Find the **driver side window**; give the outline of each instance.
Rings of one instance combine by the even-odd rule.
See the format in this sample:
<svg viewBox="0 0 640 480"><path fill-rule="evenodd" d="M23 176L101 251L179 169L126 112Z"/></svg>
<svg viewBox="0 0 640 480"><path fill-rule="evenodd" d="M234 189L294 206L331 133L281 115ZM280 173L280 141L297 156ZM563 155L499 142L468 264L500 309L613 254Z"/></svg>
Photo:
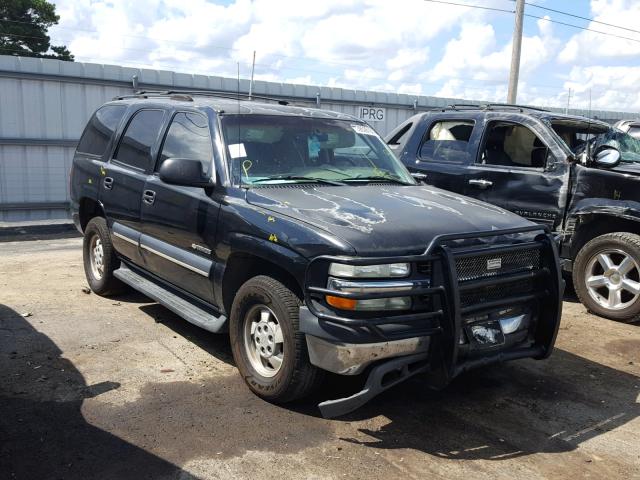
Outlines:
<svg viewBox="0 0 640 480"><path fill-rule="evenodd" d="M548 148L531 129L523 125L507 122L491 122L487 128L484 141L484 145L479 160L479 164L513 167L538 168L545 168L548 154Z"/></svg>
<svg viewBox="0 0 640 480"><path fill-rule="evenodd" d="M213 155L212 143L207 120L205 116L197 113L178 112L174 115L164 141L159 158L156 170L158 170L163 162L168 158L184 158L201 161L202 165L202 171L205 175L210 173Z"/></svg>

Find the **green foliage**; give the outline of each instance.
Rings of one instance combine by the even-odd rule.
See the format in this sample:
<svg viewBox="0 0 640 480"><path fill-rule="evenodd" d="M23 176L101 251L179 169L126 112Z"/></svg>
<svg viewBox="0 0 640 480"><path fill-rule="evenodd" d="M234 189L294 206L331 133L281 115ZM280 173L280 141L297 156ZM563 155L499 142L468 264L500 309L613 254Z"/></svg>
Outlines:
<svg viewBox="0 0 640 480"><path fill-rule="evenodd" d="M0 0L0 54L7 55L25 56L73 61L74 57L65 46L51 46L50 38L47 34L48 28L58 23L59 17L55 12L55 5L44 0Z"/></svg>

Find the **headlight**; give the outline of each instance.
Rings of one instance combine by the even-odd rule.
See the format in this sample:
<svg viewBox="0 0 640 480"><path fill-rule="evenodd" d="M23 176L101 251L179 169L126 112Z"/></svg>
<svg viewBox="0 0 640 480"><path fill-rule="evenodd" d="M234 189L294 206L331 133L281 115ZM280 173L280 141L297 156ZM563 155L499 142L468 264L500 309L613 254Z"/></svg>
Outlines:
<svg viewBox="0 0 640 480"><path fill-rule="evenodd" d="M410 296L402 296L382 298L358 300L341 297L333 295L327 295L326 300L329 305L343 310L366 311L389 310L407 310L411 308L412 301ZM404 281L370 281L372 282L342 280L330 277L328 281L327 288L341 292L362 293L397 292L401 294L411 290L413 286L412 282Z"/></svg>
<svg viewBox="0 0 640 480"><path fill-rule="evenodd" d="M336 263L331 263L329 269L329 275L347 278L378 278L405 277L409 275L411 266L407 263L400 263L373 265L351 265Z"/></svg>

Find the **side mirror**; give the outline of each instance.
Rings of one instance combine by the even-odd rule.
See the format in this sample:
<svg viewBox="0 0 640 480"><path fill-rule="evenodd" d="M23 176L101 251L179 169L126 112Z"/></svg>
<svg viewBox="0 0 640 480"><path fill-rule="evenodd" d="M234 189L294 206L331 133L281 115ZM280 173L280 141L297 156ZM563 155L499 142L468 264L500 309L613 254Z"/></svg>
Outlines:
<svg viewBox="0 0 640 480"><path fill-rule="evenodd" d="M213 182L210 178L206 178L203 174L202 169L202 161L183 158L170 158L163 161L158 172L161 180L166 183L176 185L196 187L209 187L213 186Z"/></svg>
<svg viewBox="0 0 640 480"><path fill-rule="evenodd" d="M621 159L621 154L617 149L613 148L603 148L596 153L594 157L595 163L598 166L608 168L612 168L616 166L620 163Z"/></svg>

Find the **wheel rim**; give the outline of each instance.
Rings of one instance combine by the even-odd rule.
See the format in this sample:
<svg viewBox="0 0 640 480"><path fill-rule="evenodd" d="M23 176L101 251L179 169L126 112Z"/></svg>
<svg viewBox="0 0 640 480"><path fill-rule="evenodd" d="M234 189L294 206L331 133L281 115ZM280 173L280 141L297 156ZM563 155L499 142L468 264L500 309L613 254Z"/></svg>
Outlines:
<svg viewBox="0 0 640 480"><path fill-rule="evenodd" d="M89 250L91 268L93 276L97 279L101 279L104 273L104 254L102 242L99 235L95 234L91 239Z"/></svg>
<svg viewBox="0 0 640 480"><path fill-rule="evenodd" d="M252 367L263 377L272 377L276 375L281 368L284 358L284 344L282 330L279 322L276 316L271 309L264 305L256 305L250 309L245 317L244 324L244 347Z"/></svg>
<svg viewBox="0 0 640 480"><path fill-rule="evenodd" d="M634 303L640 295L640 268L636 260L627 253L618 249L608 249L598 253L591 258L587 266L585 274L585 281L589 294L593 300L603 307L612 310L621 310L628 307Z"/></svg>

